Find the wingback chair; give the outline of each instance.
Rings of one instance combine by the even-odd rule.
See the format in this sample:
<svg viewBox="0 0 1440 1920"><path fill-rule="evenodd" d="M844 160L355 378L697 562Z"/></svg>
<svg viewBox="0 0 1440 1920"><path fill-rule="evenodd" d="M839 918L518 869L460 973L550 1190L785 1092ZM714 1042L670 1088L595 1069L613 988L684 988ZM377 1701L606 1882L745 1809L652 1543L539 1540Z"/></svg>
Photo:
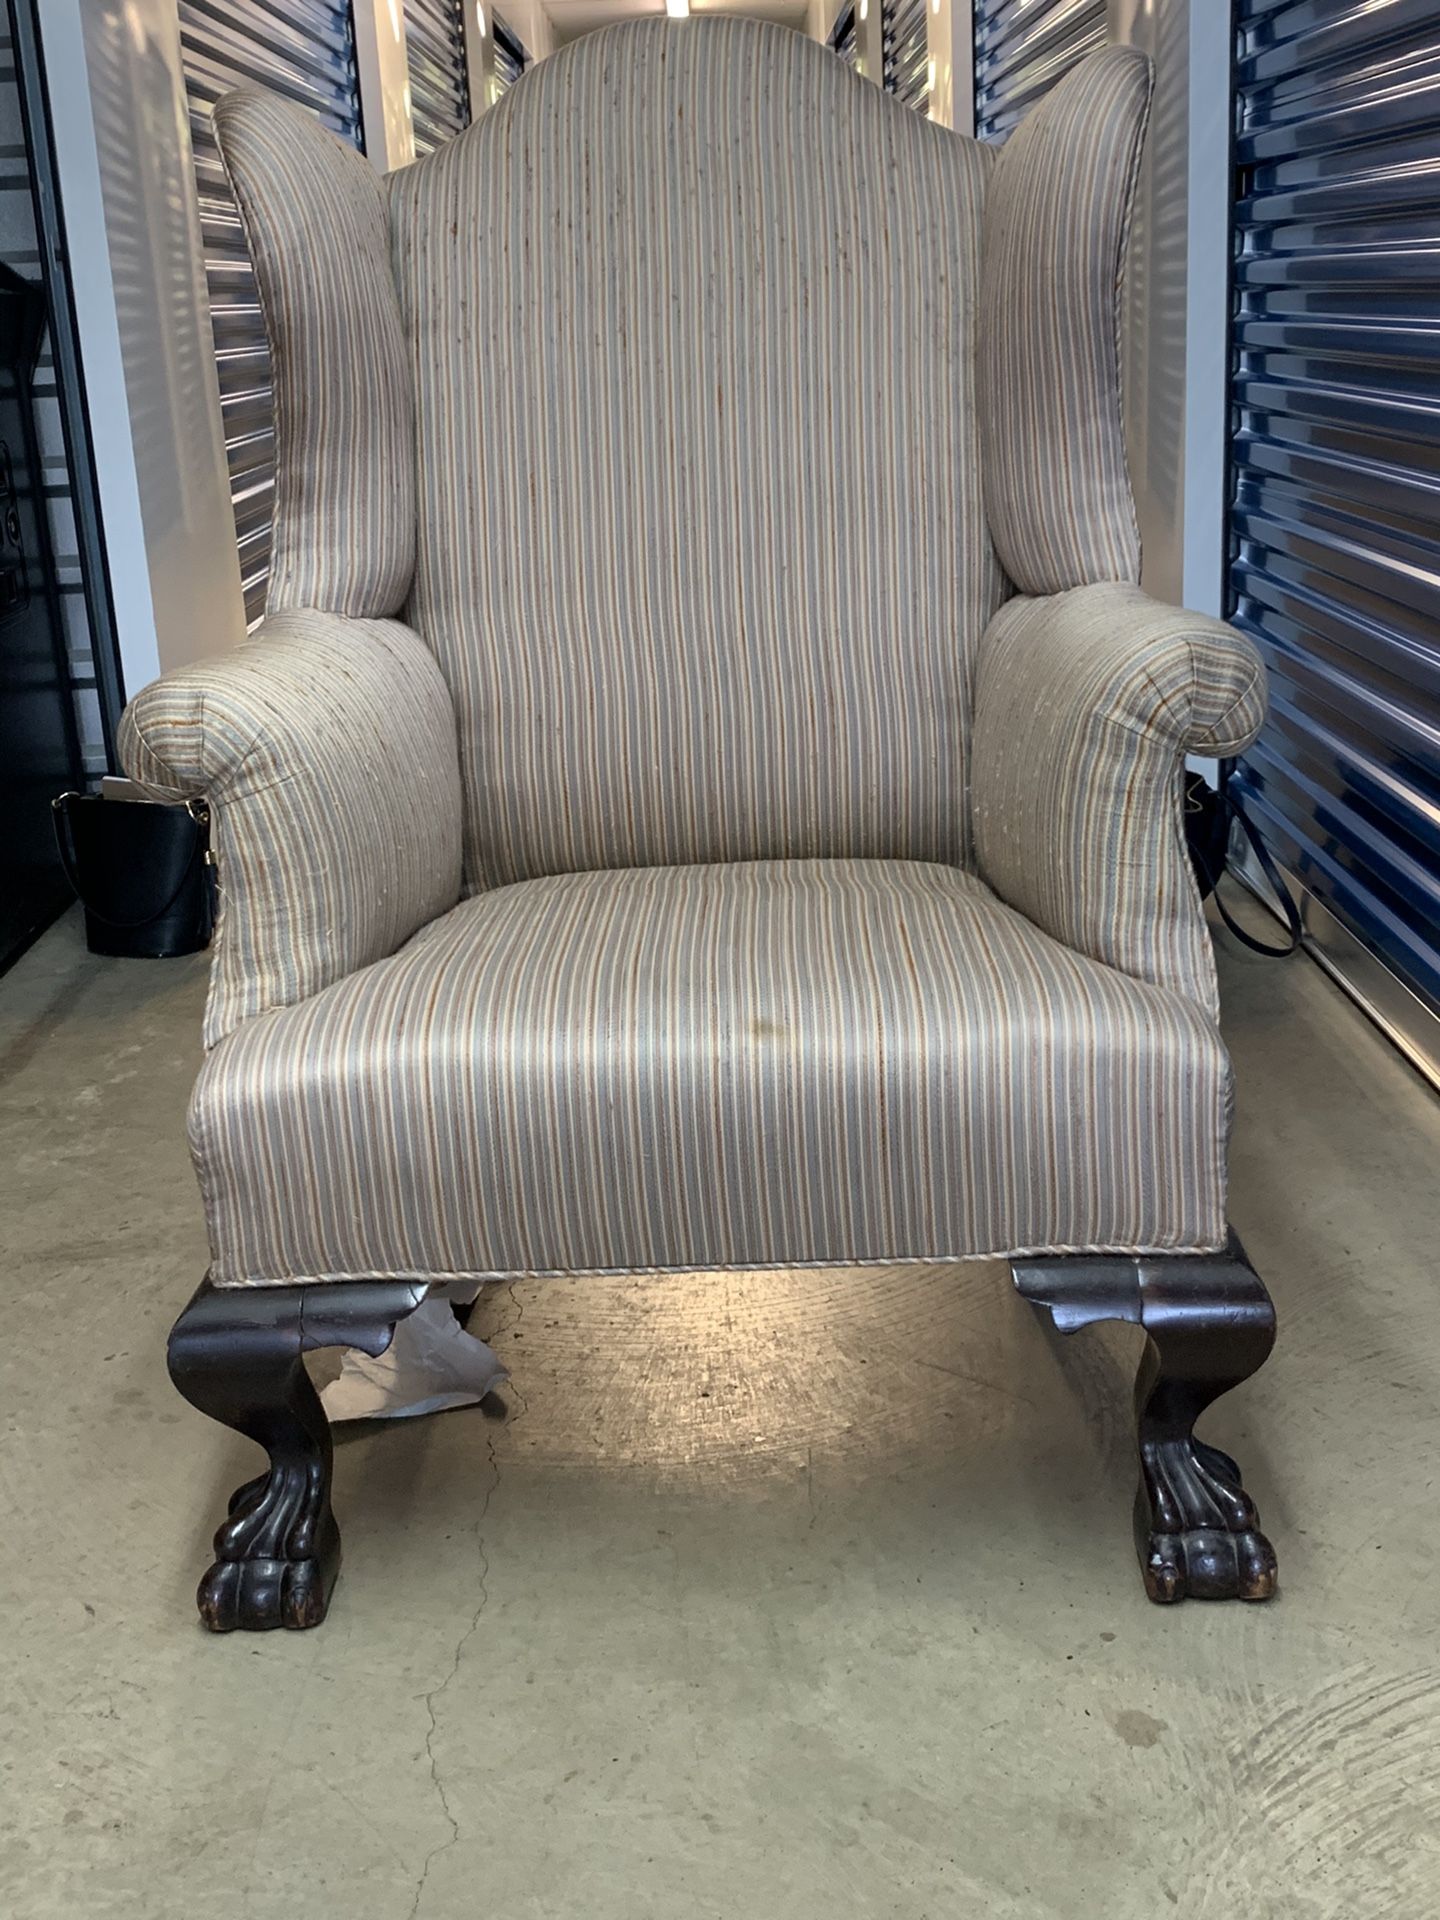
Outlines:
<svg viewBox="0 0 1440 1920"><path fill-rule="evenodd" d="M250 642L144 689L124 717L124 765L152 793L209 804L221 902L190 1135L209 1225L211 1268L170 1338L171 1375L189 1401L267 1448L269 1470L235 1494L198 1601L210 1628L310 1627L324 1617L339 1563L328 1432L301 1356L327 1344L379 1350L427 1293L515 1277L775 1267L952 1263L957 1288L998 1259L1062 1331L1117 1317L1149 1334L1139 1394L1138 1548L1150 1597L1268 1597L1276 1566L1234 1462L1193 1438L1196 1414L1265 1360L1275 1328L1269 1298L1226 1225L1226 1158L1232 1099L1211 949L1181 830L1183 756L1236 754L1263 717L1261 662L1230 627L1146 597L1122 436L1116 292L1151 83L1145 59L1118 48L1086 59L997 151L925 122L798 35L749 20L626 23L566 47L454 143L385 180L297 108L257 90L230 94L214 118L259 281L275 374L276 488L268 615Z"/></svg>

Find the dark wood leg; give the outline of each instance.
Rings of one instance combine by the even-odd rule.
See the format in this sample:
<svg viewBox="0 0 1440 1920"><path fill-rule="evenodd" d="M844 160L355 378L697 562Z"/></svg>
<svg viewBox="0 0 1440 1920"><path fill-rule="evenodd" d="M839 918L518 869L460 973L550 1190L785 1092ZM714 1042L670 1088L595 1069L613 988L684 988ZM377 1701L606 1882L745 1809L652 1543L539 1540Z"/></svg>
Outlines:
<svg viewBox="0 0 1440 1920"><path fill-rule="evenodd" d="M302 1287L215 1289L205 1282L172 1328L168 1350L170 1376L181 1394L199 1410L256 1441L269 1453L269 1470L236 1490L214 1542L216 1560L200 1583L197 1598L201 1619L213 1632L312 1627L324 1620L340 1563L340 1537L331 1506L332 1448L328 1424L302 1360L304 1352L327 1346L355 1346L377 1356L389 1346L396 1322L414 1310L426 1293L423 1285L381 1282Z"/></svg>
<svg viewBox="0 0 1440 1920"><path fill-rule="evenodd" d="M1276 1591L1276 1559L1233 1459L1194 1438L1194 1422L1212 1401L1253 1374L1269 1355L1275 1339L1275 1313L1268 1294L1233 1233L1227 1250L1211 1256L1053 1257L1011 1262L1017 1290L1065 1335L1101 1320L1126 1320L1142 1326L1149 1338L1135 1387L1141 1477L1135 1512L1136 1538L1147 1594L1163 1605L1188 1597L1266 1600Z"/></svg>

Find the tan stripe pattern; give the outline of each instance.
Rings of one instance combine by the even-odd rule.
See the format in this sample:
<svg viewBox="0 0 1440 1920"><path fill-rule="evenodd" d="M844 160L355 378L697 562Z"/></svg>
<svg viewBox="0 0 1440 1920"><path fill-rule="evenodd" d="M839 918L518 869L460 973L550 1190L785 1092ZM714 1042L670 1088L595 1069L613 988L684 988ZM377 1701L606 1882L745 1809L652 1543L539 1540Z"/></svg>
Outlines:
<svg viewBox="0 0 1440 1920"><path fill-rule="evenodd" d="M207 1047L258 1014L297 1002L394 950L417 929L455 904L460 888L460 800L455 727L449 694L431 655L417 636L395 621L356 621L320 612L291 612L267 618L257 636L220 658L170 674L138 694L123 716L118 744L128 774L162 799L206 798L210 804L220 900L205 1022Z"/></svg>
<svg viewBox="0 0 1440 1920"><path fill-rule="evenodd" d="M466 790L466 873L471 886L584 868L837 853L965 861L970 658L1001 587L982 521L972 346L986 152L904 110L803 36L749 19L632 22L585 37L542 64L463 137L392 180L397 279L413 346L420 454L419 551L411 621L434 647L457 697Z"/></svg>
<svg viewBox="0 0 1440 1920"><path fill-rule="evenodd" d="M219 1284L953 1259L1035 1250L1207 1251L1223 1243L1230 1070L1216 1029L1213 968L1177 825L1182 753L1235 751L1258 726L1264 688L1253 650L1224 626L1156 607L1127 585L1138 558L1120 434L1115 285L1148 85L1146 63L1124 52L1084 63L995 156L907 113L802 37L748 20L638 21L588 37L546 62L469 133L390 182L388 213L367 170L291 108L248 94L221 107L222 135L256 254L282 391L279 593L375 610L400 604L417 540L410 624L294 611L267 620L262 641L146 690L124 722L126 767L166 797L204 793L215 811L223 903L192 1131ZM985 501L1015 580L1056 597L1009 601L981 507ZM990 330L975 373L975 306Z"/></svg>
<svg viewBox="0 0 1440 1920"><path fill-rule="evenodd" d="M1239 753L1257 734L1265 712L1265 672L1253 643L1225 623L1158 604L1134 586L1102 583L1050 598L1010 600L996 616L981 647L974 737L974 818L979 871L999 895L1060 941L1130 975L1176 991L1219 1018L1213 954L1183 837L1181 773L1185 754L1224 757Z"/></svg>
<svg viewBox="0 0 1440 1920"><path fill-rule="evenodd" d="M256 88L227 94L214 108L216 138L236 196L258 282L271 353L275 402L276 492L267 612L306 606L371 617L397 613L405 604L413 572L415 495L413 417L406 352L389 260L388 214L382 185L366 159L298 106Z"/></svg>
<svg viewBox="0 0 1440 1920"><path fill-rule="evenodd" d="M984 497L991 536L1009 577L1021 592L1039 595L1106 580L1138 581L1140 549L1122 432L1119 342L1119 292L1126 234L1150 97L1150 62L1134 49L1112 48L1085 58L1028 114L1000 150L985 209L979 355Z"/></svg>
<svg viewBox="0 0 1440 1920"><path fill-rule="evenodd" d="M218 1283L240 1285L385 1274L416 1276L960 1258L1022 1248L1210 1249L1223 1241L1228 1064L1213 1024L1186 999L1073 955L956 869L913 862L831 861L595 872L523 882L474 897L388 959L291 1008L246 1023L208 1057L192 1105L192 1140L208 1206Z"/></svg>

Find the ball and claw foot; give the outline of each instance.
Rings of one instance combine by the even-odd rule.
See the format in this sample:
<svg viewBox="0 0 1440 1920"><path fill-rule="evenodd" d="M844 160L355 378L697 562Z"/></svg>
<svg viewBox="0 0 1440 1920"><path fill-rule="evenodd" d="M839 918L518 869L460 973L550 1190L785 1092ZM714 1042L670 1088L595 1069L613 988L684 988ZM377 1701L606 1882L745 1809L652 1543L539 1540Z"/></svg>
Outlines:
<svg viewBox="0 0 1440 1920"><path fill-rule="evenodd" d="M1012 1262L1016 1288L1065 1335L1105 1319L1141 1325L1149 1339L1136 1384L1137 1435L1141 1475L1134 1516L1135 1540L1146 1592L1151 1601L1167 1606L1186 1598L1268 1601L1278 1588L1276 1558L1233 1458L1194 1437L1194 1421L1216 1398L1253 1374L1269 1355L1275 1337L1275 1314L1268 1295L1234 1235L1225 1249L1212 1255L1111 1257L1061 1256Z"/></svg>
<svg viewBox="0 0 1440 1920"><path fill-rule="evenodd" d="M1194 1439L1142 1449L1142 1479L1135 1505L1136 1545L1147 1595L1156 1604L1171 1604L1186 1598L1262 1601L1272 1598L1277 1586L1277 1561L1269 1540L1259 1531L1258 1514L1243 1488L1238 1467L1228 1456Z"/></svg>
<svg viewBox="0 0 1440 1920"><path fill-rule="evenodd" d="M307 1629L323 1622L340 1568L340 1536L319 1462L282 1465L240 1487L230 1500L228 1517L214 1536L215 1561L198 1584L197 1603L202 1623L213 1632Z"/></svg>
<svg viewBox="0 0 1440 1920"><path fill-rule="evenodd" d="M222 1290L203 1284L169 1336L169 1367L175 1386L196 1408L260 1445L269 1457L269 1470L238 1488L214 1541L215 1559L196 1591L201 1621L211 1631L307 1629L324 1621L341 1563L341 1540L330 1499L333 1453L328 1422L304 1365L304 1353L328 1346L353 1346L377 1355L387 1349L397 1321L413 1311L425 1296L425 1286L398 1282L355 1282L315 1288L286 1287Z"/></svg>

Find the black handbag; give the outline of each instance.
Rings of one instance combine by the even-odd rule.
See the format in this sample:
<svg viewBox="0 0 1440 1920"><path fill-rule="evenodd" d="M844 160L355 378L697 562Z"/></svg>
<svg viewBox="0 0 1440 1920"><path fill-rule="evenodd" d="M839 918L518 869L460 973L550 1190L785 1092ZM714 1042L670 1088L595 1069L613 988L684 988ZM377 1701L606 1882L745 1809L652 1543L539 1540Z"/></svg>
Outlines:
<svg viewBox="0 0 1440 1920"><path fill-rule="evenodd" d="M214 925L214 870L210 858L208 809L198 801L179 806L110 800L68 791L53 802L55 833L66 876L85 910L87 945L93 953L122 957L174 957L207 947Z"/></svg>
<svg viewBox="0 0 1440 1920"><path fill-rule="evenodd" d="M1220 915L1230 932L1252 951L1271 957L1285 957L1298 949L1303 933L1299 911L1285 879L1230 787L1228 762L1220 763L1220 788L1211 787L1201 774L1185 771L1184 818L1187 846L1202 900L1213 894ZM1234 919L1220 894L1218 886L1226 871L1232 824L1237 822L1246 837L1261 869L1279 901L1287 923L1289 937L1285 945L1270 945L1251 934Z"/></svg>

